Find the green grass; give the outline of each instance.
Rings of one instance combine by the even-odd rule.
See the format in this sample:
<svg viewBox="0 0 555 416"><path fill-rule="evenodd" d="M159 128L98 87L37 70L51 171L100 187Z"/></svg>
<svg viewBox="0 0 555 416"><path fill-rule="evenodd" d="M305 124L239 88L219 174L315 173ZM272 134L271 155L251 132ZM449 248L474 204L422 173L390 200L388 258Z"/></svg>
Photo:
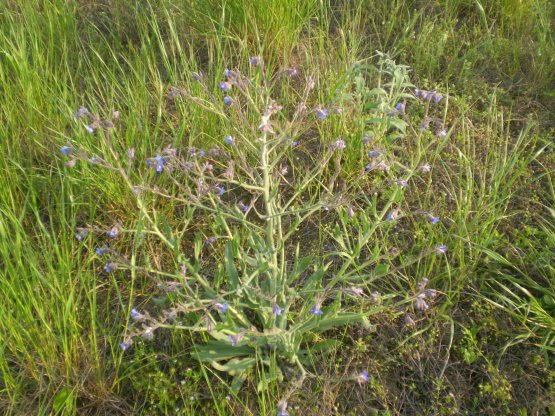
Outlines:
<svg viewBox="0 0 555 416"><path fill-rule="evenodd" d="M122 354L119 347L131 306L149 309L163 297L153 283L135 272L102 273L102 263L93 254L97 244L91 236L79 243L74 228L86 225L107 226L119 219L129 231L145 224L126 183L115 172L80 163L74 168L66 167L58 149L70 143L96 155L107 155L110 145L78 127L71 116L81 104L106 117L119 109L118 132L110 147L123 156L131 146L140 162L168 145L206 147L220 142L231 126L188 100L177 100L171 105L165 97L170 86L184 87L193 94L201 93L190 72L202 71L213 94L225 68L246 68L249 56L260 55L270 70L298 66L301 80L312 74L317 87L308 107L357 91L345 78L355 63L376 63L376 50L411 68L410 79L418 88L441 90L449 95L442 117L451 131L446 141L436 145L420 133L410 131L404 139L387 143L381 135L374 138L409 165L425 152L433 174L408 189L399 204L404 213L424 206L443 218L438 226L408 228L397 234L379 229L372 247L376 254L396 247L401 253L391 266L413 262L369 284L367 288L409 296L424 275L441 294L441 301L414 330L402 327L402 311L390 309L372 318L374 332L355 327L314 335L308 349L329 338L343 344L323 355L310 354L309 377L290 397L289 414L470 414L550 414L554 412L555 284L554 132L555 76L554 6L546 0L339 1L243 0L81 1L43 0L36 3L12 0L0 4L0 233L0 408L4 414L276 414L276 404L291 387L291 382L273 382L261 393L256 386L269 368L259 364L236 395L230 390L231 378L191 358L191 334L167 329L156 342L137 345L131 353ZM357 107L322 127L305 125L305 137L341 137L358 140L365 134L364 111ZM159 269L176 261L155 238L141 244L128 233L114 244L122 252ZM161 201L150 201L171 228L209 233L211 218L195 218L194 223L183 225L183 209L177 201ZM303 250L320 254L333 239L334 223L310 223L298 233ZM339 182L348 182L367 161L356 146L348 146ZM450 247L444 262L433 256L414 260L410 251L441 243ZM298 85L275 87L280 103L286 107L298 102ZM362 367L372 375L368 385L358 386L348 379ZM371 182L356 185L353 199L374 189ZM380 81L376 70L365 78L370 89ZM312 194L325 194L328 176ZM303 157L307 163L314 155L307 149ZM414 104L414 121L423 109ZM193 238L183 237L184 244L191 248ZM356 238L346 231L344 241Z"/></svg>

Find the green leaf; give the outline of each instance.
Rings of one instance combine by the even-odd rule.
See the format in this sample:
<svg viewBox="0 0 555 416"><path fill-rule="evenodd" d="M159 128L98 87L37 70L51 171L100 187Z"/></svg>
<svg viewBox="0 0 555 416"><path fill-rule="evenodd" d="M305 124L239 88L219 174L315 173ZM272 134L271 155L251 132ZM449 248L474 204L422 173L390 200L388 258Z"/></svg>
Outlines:
<svg viewBox="0 0 555 416"><path fill-rule="evenodd" d="M220 371L226 372L234 376L240 374L245 371L251 368L255 365L256 361L255 357L248 357L246 358L234 358L223 364L215 361L210 364L215 368Z"/></svg>
<svg viewBox="0 0 555 416"><path fill-rule="evenodd" d="M376 277L379 276L383 275L387 273L389 269L389 265L385 264L380 264L375 267L374 272Z"/></svg>
<svg viewBox="0 0 555 416"><path fill-rule="evenodd" d="M233 346L226 342L217 340L212 340L203 345L198 345L192 355L199 360L204 362L221 361L232 358L243 356L254 355L254 350L248 346Z"/></svg>
<svg viewBox="0 0 555 416"><path fill-rule="evenodd" d="M328 339L328 340L323 341L316 344L309 349L308 352L316 354L317 353L327 352L332 349L338 348L339 347L343 344L341 340L332 339Z"/></svg>
<svg viewBox="0 0 555 416"><path fill-rule="evenodd" d="M234 244L230 240L226 245L225 254L225 258L226 272L229 280L230 286L232 290L236 290L239 285L239 278L237 270L234 263L234 256L232 244Z"/></svg>
<svg viewBox="0 0 555 416"><path fill-rule="evenodd" d="M66 410L70 410L70 408L74 400L73 394L72 390L66 388L62 388L53 398L53 406L54 414L60 414Z"/></svg>
<svg viewBox="0 0 555 416"><path fill-rule="evenodd" d="M260 393L267 390L267 389L272 381L276 381L280 382L283 381L283 374L279 368L277 367L276 367L271 370L269 374L268 373L264 374L265 376L266 377L262 377L257 386L257 391Z"/></svg>

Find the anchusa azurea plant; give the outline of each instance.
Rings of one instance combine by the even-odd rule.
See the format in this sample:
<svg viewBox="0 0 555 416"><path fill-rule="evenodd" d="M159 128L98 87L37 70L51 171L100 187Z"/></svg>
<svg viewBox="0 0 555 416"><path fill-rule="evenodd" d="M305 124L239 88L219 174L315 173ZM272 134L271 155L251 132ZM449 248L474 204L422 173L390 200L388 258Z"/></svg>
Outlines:
<svg viewBox="0 0 555 416"><path fill-rule="evenodd" d="M399 249L383 246L377 236L396 232L398 224L409 220L441 228L441 221L426 208L408 209L402 208L403 194L414 184L414 178L428 175L432 169L421 156L411 166L401 163L389 148L391 142L404 135L412 123L407 114L411 102L417 102L405 68L382 56L379 63L380 85L373 89L366 88L365 66L357 65L343 80L344 93L325 102L316 99L314 78L308 76L303 84L296 69L286 69L270 75L258 56L246 63L246 73L228 69L210 85L204 74L192 74L194 88L171 87L166 99L183 100L186 105L197 105L217 119L221 129L207 150L190 146L168 146L137 160L140 149L127 149L127 158L121 158L109 137L118 132L111 120L104 120L82 107L74 118L90 120L82 127L105 137L109 155L92 158L66 144L61 150L62 156L115 170L129 188L142 222L140 229L127 229L123 223L101 227L81 227L76 234L81 241L91 232L105 240L95 253L104 259L104 273L131 271L155 279L159 290L167 294L171 306L155 315L129 304L128 323L120 345L123 351L131 350L135 339L153 340L160 329L186 330L197 335L193 356L234 377L233 386L237 387L258 364L267 365L275 358L298 368L298 385L306 376L310 342L315 335L344 325L370 326L368 316L389 309L424 313L436 296L423 280L413 297L375 291L374 282L427 256L446 254L446 246L429 247L416 253L403 253L407 264L400 262ZM156 270L147 262L130 261L109 246L123 235L136 237L138 245L147 237L159 240L174 261L164 270ZM156 200L168 200L182 206L179 229L173 230L155 207ZM344 124L346 113L358 113L365 119L363 132L340 136L334 126ZM302 90L297 103L278 103L279 90L293 81ZM437 92L417 93L426 106L442 102ZM313 224L325 224L323 233L306 234ZM361 384L368 382L368 372L362 371L352 379ZM278 414L286 415L288 393L280 403ZM273 371L277 380L285 378L278 365ZM355 164L354 173L345 173L346 163ZM360 153L362 157L353 162L348 155ZM194 221L202 217L202 226Z"/></svg>

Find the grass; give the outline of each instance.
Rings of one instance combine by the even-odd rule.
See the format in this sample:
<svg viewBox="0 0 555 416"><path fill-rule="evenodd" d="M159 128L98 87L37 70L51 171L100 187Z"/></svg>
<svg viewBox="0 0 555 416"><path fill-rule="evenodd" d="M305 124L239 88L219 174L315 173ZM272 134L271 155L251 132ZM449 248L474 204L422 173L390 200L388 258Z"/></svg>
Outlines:
<svg viewBox="0 0 555 416"><path fill-rule="evenodd" d="M317 154L310 139L343 137L355 143L371 129L377 146L384 147L409 166L425 154L433 174L411 185L396 202L404 213L424 206L443 218L438 226L417 226L409 219L398 232L380 227L366 248L372 256L397 248L400 254L364 288L409 298L424 275L442 298L414 328L402 325L403 311L392 307L370 318L374 331L356 326L312 334L305 346L310 376L289 398L290 414L553 414L555 303L553 145L555 90L554 6L545 0L339 1L199 1L177 0L116 2L43 0L39 2L8 1L0 5L0 189L0 392L0 408L6 414L275 414L278 401L290 390L295 371L285 366L286 379L258 392L257 384L282 365L275 359L268 368L259 361L237 394L231 390L231 378L192 358L190 353L205 340L169 328L153 342L139 343L123 355L119 347L131 307L154 309L165 300L154 284L135 270L106 275L94 253L97 243L91 236L80 242L75 237L76 226L111 226L118 219L128 231L113 244L130 259L158 270L173 267L176 261L157 238L139 241L131 231L147 226L124 180L114 172L79 163L75 168L66 167L58 149L69 143L98 156L134 148L139 162L168 145L180 148L210 146L221 141L231 126L188 100L167 101L169 86L180 86L195 94L202 94L191 72L202 72L213 94L225 68L245 68L250 56L260 55L271 71L298 66L301 80L312 74L317 85L309 106L336 101L350 110L324 125L311 123L302 126L303 144L292 164L310 163ZM377 49L410 68L410 81L419 88L439 90L448 95L440 117L450 129L446 141L438 142L411 130L401 139L389 140L382 129L366 126L364 105L376 99L371 92L384 75L373 69L355 84L349 75L354 64L377 65ZM324 256L326 245L354 245L361 222L352 224L338 214L305 224L297 237L304 252ZM185 215L180 202L151 199L159 223L182 232L183 245L192 249L194 231L209 236L213 217ZM111 145L77 127L72 115L81 104L105 116L119 109L118 133ZM369 159L357 145L347 147L335 190L349 183ZM303 81L275 87L274 92L286 108L297 103ZM450 248L443 261L435 257L414 258L416 251L442 242ZM309 195L325 195L335 173L332 165ZM377 185L365 181L354 186L353 202L365 206L361 198ZM363 367L371 374L368 384L358 386L349 378ZM203 264L211 276L220 258L214 253ZM415 104L409 116L417 123L425 110ZM341 344L322 353L316 351L327 339ZM132 180L148 180L135 173Z"/></svg>

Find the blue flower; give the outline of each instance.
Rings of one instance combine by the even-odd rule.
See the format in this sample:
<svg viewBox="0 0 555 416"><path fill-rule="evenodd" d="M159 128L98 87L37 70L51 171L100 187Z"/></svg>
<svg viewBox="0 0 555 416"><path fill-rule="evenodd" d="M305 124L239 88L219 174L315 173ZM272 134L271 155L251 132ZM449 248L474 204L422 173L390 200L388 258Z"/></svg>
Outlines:
<svg viewBox="0 0 555 416"><path fill-rule="evenodd" d="M230 135L228 136L226 136L224 140L226 144L231 145L234 143L234 138Z"/></svg>
<svg viewBox="0 0 555 416"><path fill-rule="evenodd" d="M403 102L399 102L401 103L397 103L396 107L395 107L398 112L400 113L404 113L405 112L406 104Z"/></svg>
<svg viewBox="0 0 555 416"><path fill-rule="evenodd" d="M273 306L273 314L276 316L278 316L282 314L284 310L284 308L281 308L279 305L275 304Z"/></svg>
<svg viewBox="0 0 555 416"><path fill-rule="evenodd" d="M319 305L315 305L312 309L311 307L310 313L316 316L322 315L323 313L323 311L321 310Z"/></svg>
<svg viewBox="0 0 555 416"><path fill-rule="evenodd" d="M224 301L224 303L223 304L217 303L216 302L215 306L221 313L225 314L229 308L229 307L228 303Z"/></svg>
<svg viewBox="0 0 555 416"><path fill-rule="evenodd" d="M341 150L345 149L346 146L345 141L341 140L342 139L337 139L335 143L334 144L334 148L337 149Z"/></svg>
<svg viewBox="0 0 555 416"><path fill-rule="evenodd" d="M125 351L131 346L131 343L128 341L123 341L125 342L121 342L119 345L122 350Z"/></svg>
<svg viewBox="0 0 555 416"><path fill-rule="evenodd" d="M396 210L388 214L386 218L389 221L395 221L397 219L399 212L400 211Z"/></svg>
<svg viewBox="0 0 555 416"><path fill-rule="evenodd" d="M119 234L119 230L118 226L114 226L106 233L108 237L112 238L116 238Z"/></svg>
<svg viewBox="0 0 555 416"><path fill-rule="evenodd" d="M329 113L327 109L317 108L314 110L318 119L324 120L327 118Z"/></svg>
<svg viewBox="0 0 555 416"><path fill-rule="evenodd" d="M432 214L428 214L427 217L431 224L435 225L436 224L440 221L440 217L434 216Z"/></svg>
<svg viewBox="0 0 555 416"><path fill-rule="evenodd" d="M439 103L442 100L443 96L441 93L438 93L436 92L432 94L432 98L435 103Z"/></svg>
<svg viewBox="0 0 555 416"><path fill-rule="evenodd" d="M77 228L78 232L75 235L76 239L79 241L81 241L85 239L89 232L89 230L85 228Z"/></svg>
<svg viewBox="0 0 555 416"><path fill-rule="evenodd" d="M369 157L373 158L377 157L381 155L381 152L378 150L373 149L375 150L370 150L368 154L369 156Z"/></svg>
<svg viewBox="0 0 555 416"><path fill-rule="evenodd" d="M230 90L232 86L231 83L222 81L218 84L218 88L223 92L226 92Z"/></svg>
<svg viewBox="0 0 555 416"><path fill-rule="evenodd" d="M133 308L131 311L131 319L135 320L137 318L142 315L136 310L138 309Z"/></svg>
<svg viewBox="0 0 555 416"><path fill-rule="evenodd" d="M225 192L225 188L224 187L216 186L216 190L218 190L218 192L219 196L223 196Z"/></svg>
<svg viewBox="0 0 555 416"><path fill-rule="evenodd" d="M448 248L444 245L442 244L435 247L434 250L437 254L445 254L448 250Z"/></svg>
<svg viewBox="0 0 555 416"><path fill-rule="evenodd" d="M249 60L250 64L255 65L259 65L261 61L260 57L256 56L252 57L250 57Z"/></svg>
<svg viewBox="0 0 555 416"><path fill-rule="evenodd" d="M94 133L95 129L90 125L85 125L85 129L90 133L92 133L90 134Z"/></svg>
<svg viewBox="0 0 555 416"><path fill-rule="evenodd" d="M245 213L249 210L250 206L246 204L244 204L241 200L238 204L238 208L241 209L239 210Z"/></svg>
<svg viewBox="0 0 555 416"><path fill-rule="evenodd" d="M74 115L74 118L78 119L86 116L90 114L90 113L88 109L84 107L80 107Z"/></svg>
<svg viewBox="0 0 555 416"><path fill-rule="evenodd" d="M363 384L369 382L370 378L368 373L365 369L358 374L356 376L356 380L359 384Z"/></svg>
<svg viewBox="0 0 555 416"><path fill-rule="evenodd" d="M115 262L111 261L109 261L103 268L106 273L110 273L116 270L117 269L117 265Z"/></svg>
<svg viewBox="0 0 555 416"><path fill-rule="evenodd" d="M233 99L229 96L226 95L223 99L223 102L225 106L229 106L233 103Z"/></svg>
<svg viewBox="0 0 555 416"><path fill-rule="evenodd" d="M224 71L224 75L225 77L229 77L230 76L232 72L228 69L226 68Z"/></svg>
<svg viewBox="0 0 555 416"><path fill-rule="evenodd" d="M70 155L72 153L73 149L71 147L67 146L62 146L60 150L63 155Z"/></svg>
<svg viewBox="0 0 555 416"><path fill-rule="evenodd" d="M300 141L294 141L291 143L291 147L294 148L298 146L299 142Z"/></svg>
<svg viewBox="0 0 555 416"><path fill-rule="evenodd" d="M99 256L101 256L108 253L109 252L109 248L107 247L100 247L96 249L96 254Z"/></svg>

